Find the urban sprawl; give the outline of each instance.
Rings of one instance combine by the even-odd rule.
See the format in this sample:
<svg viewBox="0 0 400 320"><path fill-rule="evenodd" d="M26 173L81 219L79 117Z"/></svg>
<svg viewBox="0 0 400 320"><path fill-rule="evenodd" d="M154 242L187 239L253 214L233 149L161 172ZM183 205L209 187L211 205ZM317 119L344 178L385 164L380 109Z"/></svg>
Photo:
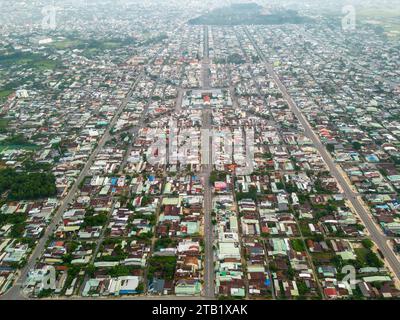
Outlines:
<svg viewBox="0 0 400 320"><path fill-rule="evenodd" d="M399 35L373 24L359 22L353 30L343 30L341 5L335 15L319 14L318 5L296 8L300 16L311 17L313 22L251 25L191 24L191 19L208 13L202 1L181 2L133 1L64 1L55 11L55 28L43 28L43 5L14 1L2 7L0 27L0 299L106 298L147 299L186 297L192 299L374 299L400 297L400 58Z"/></svg>

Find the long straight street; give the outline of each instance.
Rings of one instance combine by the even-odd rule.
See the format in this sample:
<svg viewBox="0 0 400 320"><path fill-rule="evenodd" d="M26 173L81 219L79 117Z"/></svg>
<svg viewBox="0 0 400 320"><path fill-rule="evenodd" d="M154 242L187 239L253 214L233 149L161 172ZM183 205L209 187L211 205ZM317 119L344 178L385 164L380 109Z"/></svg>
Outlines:
<svg viewBox="0 0 400 320"><path fill-rule="evenodd" d="M214 252L213 248L214 238L214 227L212 223L212 188L209 181L213 165L212 160L212 138L208 135L211 131L212 127L211 118L211 112L210 108L204 106L202 110L202 129L203 139L208 139L208 141L202 141L202 166L202 170L201 174L204 185L204 231L205 253L205 268L204 277L205 287L204 291L207 298L213 298L215 294L214 273ZM202 89L205 90L209 88L209 79L208 34L208 27L204 27L204 43L202 67Z"/></svg>

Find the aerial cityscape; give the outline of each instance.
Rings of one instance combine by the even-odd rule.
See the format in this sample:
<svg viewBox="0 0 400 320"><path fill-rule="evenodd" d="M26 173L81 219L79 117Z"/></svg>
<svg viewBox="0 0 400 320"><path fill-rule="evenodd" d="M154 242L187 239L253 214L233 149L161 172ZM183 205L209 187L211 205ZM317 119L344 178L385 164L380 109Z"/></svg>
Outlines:
<svg viewBox="0 0 400 320"><path fill-rule="evenodd" d="M396 0L264 0L260 1L164 0L0 0L0 300L111 299L140 300L395 300L400 298L400 1Z"/></svg>

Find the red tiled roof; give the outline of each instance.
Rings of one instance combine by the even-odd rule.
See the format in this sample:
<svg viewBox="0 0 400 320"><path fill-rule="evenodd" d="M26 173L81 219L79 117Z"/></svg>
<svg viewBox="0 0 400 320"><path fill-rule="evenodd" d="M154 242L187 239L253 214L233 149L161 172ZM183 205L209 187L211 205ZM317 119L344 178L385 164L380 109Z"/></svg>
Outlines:
<svg viewBox="0 0 400 320"><path fill-rule="evenodd" d="M337 292L335 288L325 288L324 291L325 295L329 297L330 296L337 296Z"/></svg>

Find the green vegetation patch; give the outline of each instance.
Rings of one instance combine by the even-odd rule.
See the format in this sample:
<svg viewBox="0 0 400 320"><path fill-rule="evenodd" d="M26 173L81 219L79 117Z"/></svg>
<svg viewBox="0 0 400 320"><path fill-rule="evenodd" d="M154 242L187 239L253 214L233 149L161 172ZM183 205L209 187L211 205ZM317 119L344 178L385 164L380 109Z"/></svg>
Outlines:
<svg viewBox="0 0 400 320"><path fill-rule="evenodd" d="M226 179L226 175L228 175L224 172L214 171L212 171L210 175L210 176L209 180L211 184L213 184L218 181L225 181Z"/></svg>
<svg viewBox="0 0 400 320"><path fill-rule="evenodd" d="M267 25L292 24L301 24L312 21L310 18L299 16L297 12L293 10L274 10L268 13L263 12L263 7L255 3L245 3L241 4L234 4L224 7L215 9L209 13L189 20L189 24L196 25Z"/></svg>
<svg viewBox="0 0 400 320"><path fill-rule="evenodd" d="M353 251L355 251L357 257L356 264L357 267L374 267L379 268L383 267L384 264L377 255L371 250L367 248L357 248Z"/></svg>
<svg viewBox="0 0 400 320"><path fill-rule="evenodd" d="M97 213L95 212L94 208L91 207L86 210L84 221L82 225L84 227L104 226L107 221L108 216L107 212L103 212Z"/></svg>
<svg viewBox="0 0 400 320"><path fill-rule="evenodd" d="M26 224L27 216L26 214L0 214L0 226L6 225L9 224L13 225L11 229L10 236L13 238L18 238L22 237L24 229Z"/></svg>
<svg viewBox="0 0 400 320"><path fill-rule="evenodd" d="M38 148L39 147L35 144L27 140L24 136L19 134L20 135L15 135L8 137L0 142L0 149L4 150L5 149L21 149L34 150Z"/></svg>
<svg viewBox="0 0 400 320"><path fill-rule="evenodd" d="M161 239L157 239L155 243L155 251L159 251L161 249L167 248L172 246L176 244L176 240L174 240L170 238L159 238Z"/></svg>
<svg viewBox="0 0 400 320"><path fill-rule="evenodd" d="M177 258L174 256L154 256L149 259L148 279L153 279L155 275L159 277L163 278L167 280L173 280L176 264Z"/></svg>
<svg viewBox="0 0 400 320"><path fill-rule="evenodd" d="M6 197L10 200L31 200L55 196L57 192L55 182L55 178L52 173L44 172L18 172L14 169L8 168L0 171L0 193L3 194L7 193Z"/></svg>
<svg viewBox="0 0 400 320"><path fill-rule="evenodd" d="M305 251L305 246L304 242L300 239L293 239L291 240L290 241L291 245L294 251L301 252Z"/></svg>
<svg viewBox="0 0 400 320"><path fill-rule="evenodd" d="M26 68L34 68L43 70L46 69L55 69L59 65L58 61L51 60L39 54L32 53L26 52L13 51L9 54L0 56L0 66L6 67L19 66Z"/></svg>
<svg viewBox="0 0 400 320"><path fill-rule="evenodd" d="M59 50L64 50L70 48L74 48L79 46L83 44L84 42L80 40L66 39L67 40L62 40L53 42L49 45Z"/></svg>
<svg viewBox="0 0 400 320"><path fill-rule="evenodd" d="M238 202L244 199L251 199L254 201L258 200L257 199L257 188L254 186L250 186L249 191L250 192L237 192L236 194L236 198Z"/></svg>
<svg viewBox="0 0 400 320"><path fill-rule="evenodd" d="M15 91L8 89L2 89L4 90L0 90L0 101L4 100Z"/></svg>
<svg viewBox="0 0 400 320"><path fill-rule="evenodd" d="M9 124L9 120L5 119L0 119L0 133L5 133L7 132L8 124Z"/></svg>
<svg viewBox="0 0 400 320"><path fill-rule="evenodd" d="M50 46L58 50L62 50L73 49L83 50L83 55L88 58L90 58L102 53L105 50L109 50L116 49L135 44L136 40L132 38L118 39L120 38L112 38L100 40L90 39L91 40L80 39L76 39L72 38L51 43Z"/></svg>
<svg viewBox="0 0 400 320"><path fill-rule="evenodd" d="M311 253L311 256L313 260L316 265L322 265L328 263L330 263L335 256L335 254L331 252L318 252L316 253Z"/></svg>

